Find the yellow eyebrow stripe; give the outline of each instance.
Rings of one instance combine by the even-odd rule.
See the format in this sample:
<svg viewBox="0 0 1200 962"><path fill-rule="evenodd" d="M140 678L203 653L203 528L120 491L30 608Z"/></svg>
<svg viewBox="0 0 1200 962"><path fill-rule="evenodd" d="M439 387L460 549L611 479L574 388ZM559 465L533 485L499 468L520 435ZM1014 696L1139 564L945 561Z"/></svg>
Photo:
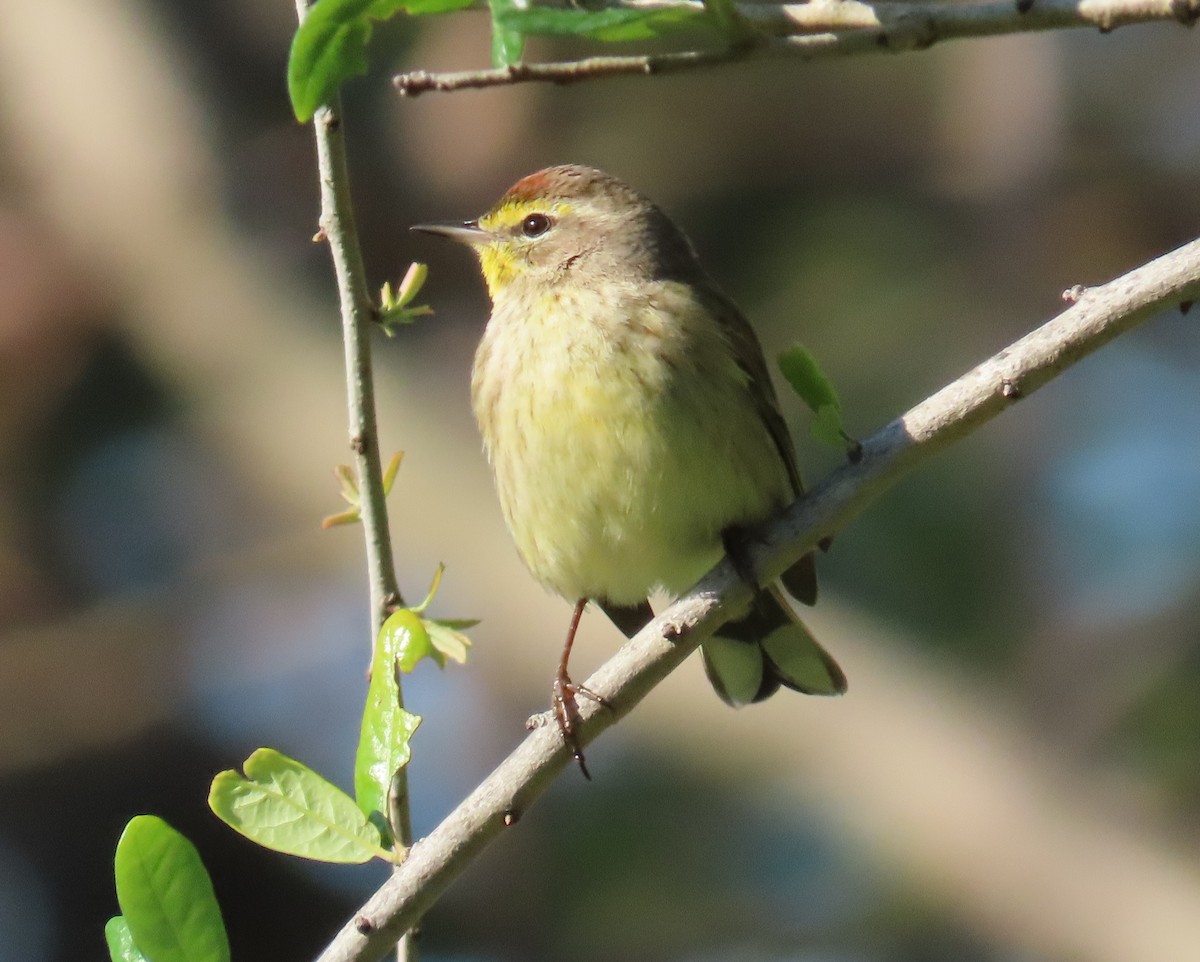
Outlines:
<svg viewBox="0 0 1200 962"><path fill-rule="evenodd" d="M560 201L549 205L543 202L514 199L503 203L479 218L479 226L488 231L499 231L514 227L519 224L531 213L546 213L556 216L561 216L571 211L571 206Z"/></svg>

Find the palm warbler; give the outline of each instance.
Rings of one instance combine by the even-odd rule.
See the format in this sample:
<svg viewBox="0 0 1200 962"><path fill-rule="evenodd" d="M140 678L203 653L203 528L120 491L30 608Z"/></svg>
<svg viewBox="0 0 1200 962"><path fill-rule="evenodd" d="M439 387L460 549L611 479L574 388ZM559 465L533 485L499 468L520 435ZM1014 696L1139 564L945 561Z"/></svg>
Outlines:
<svg viewBox="0 0 1200 962"><path fill-rule="evenodd" d="M660 209L618 179L596 169L572 165L547 168L518 181L486 215L460 225L423 225L412 228L467 243L478 255L493 309L474 361L471 396L506 522L525 564L540 583L576 605L554 687L554 712L566 742L583 765L574 729L581 686L571 683L566 664L583 607L592 600L629 636L653 617L647 596L658 588L677 595L690 587L728 551L737 563L739 539L802 493L795 455L757 338L741 312L707 275L685 235ZM809 694L838 694L847 688L843 672L797 619L776 585L760 589L749 610L703 645L705 671L720 697L734 706L765 699L782 685ZM811 554L787 571L781 581L797 600L812 605L817 589Z"/></svg>

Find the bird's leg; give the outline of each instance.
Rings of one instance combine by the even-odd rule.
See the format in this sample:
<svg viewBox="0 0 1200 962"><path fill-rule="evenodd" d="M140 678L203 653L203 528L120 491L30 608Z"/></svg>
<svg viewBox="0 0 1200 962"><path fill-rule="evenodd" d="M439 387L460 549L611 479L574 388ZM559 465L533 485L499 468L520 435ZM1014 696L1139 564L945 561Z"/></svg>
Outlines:
<svg viewBox="0 0 1200 962"><path fill-rule="evenodd" d="M721 532L721 540L727 556L739 579L748 586L756 590L762 587L758 582L754 568L749 555L748 547L754 539L754 529L732 524Z"/></svg>
<svg viewBox="0 0 1200 962"><path fill-rule="evenodd" d="M587 598L578 600L574 609L553 686L552 706L555 719L564 741L570 749L584 776L591 779L576 732L576 726L580 719L576 695L583 695L607 706L603 698L584 686L573 682L568 674L568 664L575 637L587 602Z"/></svg>

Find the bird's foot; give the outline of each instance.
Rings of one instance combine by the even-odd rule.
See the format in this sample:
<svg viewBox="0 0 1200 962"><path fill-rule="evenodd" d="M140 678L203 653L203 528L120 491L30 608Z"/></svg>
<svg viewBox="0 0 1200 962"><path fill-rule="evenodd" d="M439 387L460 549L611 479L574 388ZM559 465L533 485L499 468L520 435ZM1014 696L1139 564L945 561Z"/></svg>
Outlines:
<svg viewBox="0 0 1200 962"><path fill-rule="evenodd" d="M573 682L564 670L556 675L553 685L552 704L553 715L564 742L571 751L584 777L590 780L591 778L579 740L577 728L581 720L578 704L578 697L585 697L607 708L612 707L602 696L584 685Z"/></svg>

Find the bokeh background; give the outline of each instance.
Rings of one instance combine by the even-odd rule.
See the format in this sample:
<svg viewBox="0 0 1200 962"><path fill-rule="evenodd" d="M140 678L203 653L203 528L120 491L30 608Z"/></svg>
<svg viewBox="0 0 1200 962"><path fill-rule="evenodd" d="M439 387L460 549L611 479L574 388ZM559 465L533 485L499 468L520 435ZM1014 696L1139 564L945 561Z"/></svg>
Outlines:
<svg viewBox="0 0 1200 962"><path fill-rule="evenodd" d="M347 458L337 304L326 249L310 242L318 213L312 132L290 118L282 79L295 10L287 1L7 0L0 40L0 961L103 958L102 923L116 911L110 856L124 821L141 811L162 815L196 841L211 869L239 959L309 959L383 874L383 868L319 868L255 848L214 820L204 802L210 777L270 744L348 785L368 654L364 573L358 529L317 530L339 503L330 468ZM775 962L1165 962L1200 957L1200 346L1196 316L1168 313L1103 351L898 486L836 540L812 623L852 679L843 700L784 697L735 713L718 703L693 660L590 752L594 783L568 772L534 811L471 868L427 919L422 945L429 960L741 960ZM689 231L711 271L754 319L769 354L801 339L842 389L849 429L863 436L1060 309L1063 288L1102 281L1200 234L1200 67L1196 34L1176 25L956 43L926 53L805 65L773 62L685 76L397 99L387 81L394 69L484 66L487 16L475 13L379 29L372 74L347 87L345 118L359 219L374 287L427 259L435 316L376 344L384 449L407 452L391 503L402 587L417 600L440 560L449 566L436 614L483 618L466 668L421 667L407 686L409 707L425 716L411 768L417 832L425 832L522 737L524 717L542 708L569 609L531 582L506 538L469 412L468 367L488 306L469 256L406 231L411 222L475 216L517 177L550 163L575 160L610 168L655 198ZM593 615L576 650L578 675L599 663L620 638ZM788 405L810 478L835 464Z"/></svg>

